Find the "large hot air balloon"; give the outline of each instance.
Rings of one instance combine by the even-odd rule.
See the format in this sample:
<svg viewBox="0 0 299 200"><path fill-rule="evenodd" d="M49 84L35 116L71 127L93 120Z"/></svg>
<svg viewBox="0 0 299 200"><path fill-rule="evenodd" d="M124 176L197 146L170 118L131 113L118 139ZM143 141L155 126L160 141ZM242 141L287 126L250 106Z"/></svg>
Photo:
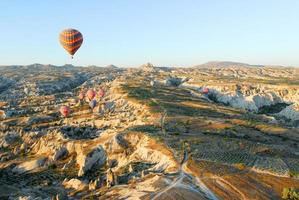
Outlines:
<svg viewBox="0 0 299 200"><path fill-rule="evenodd" d="M91 109L94 109L96 107L97 103L95 99L93 99L93 100L89 102L89 105Z"/></svg>
<svg viewBox="0 0 299 200"><path fill-rule="evenodd" d="M86 95L90 101L94 98L96 94L94 90L93 89L89 89L86 94Z"/></svg>
<svg viewBox="0 0 299 200"><path fill-rule="evenodd" d="M101 98L104 97L105 93L105 92L101 87L98 92L98 96Z"/></svg>
<svg viewBox="0 0 299 200"><path fill-rule="evenodd" d="M73 56L80 47L83 42L83 37L81 33L77 30L73 29L66 29L62 31L59 36L59 40L64 49L71 55L71 58L73 58Z"/></svg>
<svg viewBox="0 0 299 200"><path fill-rule="evenodd" d="M60 112L64 117L68 117L70 113L70 108L67 106L63 106L60 108Z"/></svg>

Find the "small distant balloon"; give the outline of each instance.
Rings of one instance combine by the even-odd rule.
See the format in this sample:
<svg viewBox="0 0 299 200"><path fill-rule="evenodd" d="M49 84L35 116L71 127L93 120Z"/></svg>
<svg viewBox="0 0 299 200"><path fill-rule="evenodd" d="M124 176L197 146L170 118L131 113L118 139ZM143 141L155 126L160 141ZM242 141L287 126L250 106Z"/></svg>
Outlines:
<svg viewBox="0 0 299 200"><path fill-rule="evenodd" d="M68 117L70 113L70 108L67 106L63 106L60 108L60 112L64 117Z"/></svg>
<svg viewBox="0 0 299 200"><path fill-rule="evenodd" d="M205 87L205 88L202 89L202 93L204 94L208 94L209 93L209 89Z"/></svg>
<svg viewBox="0 0 299 200"><path fill-rule="evenodd" d="M105 93L105 92L101 87L98 92L98 96L101 98L104 97Z"/></svg>
<svg viewBox="0 0 299 200"><path fill-rule="evenodd" d="M80 100L83 100L84 98L84 93L80 92L78 96Z"/></svg>
<svg viewBox="0 0 299 200"><path fill-rule="evenodd" d="M93 89L89 89L87 92L87 94L86 94L88 98L90 101L94 98L96 94L94 90Z"/></svg>
<svg viewBox="0 0 299 200"><path fill-rule="evenodd" d="M96 107L97 103L95 99L94 99L90 101L89 104L90 108L93 109Z"/></svg>

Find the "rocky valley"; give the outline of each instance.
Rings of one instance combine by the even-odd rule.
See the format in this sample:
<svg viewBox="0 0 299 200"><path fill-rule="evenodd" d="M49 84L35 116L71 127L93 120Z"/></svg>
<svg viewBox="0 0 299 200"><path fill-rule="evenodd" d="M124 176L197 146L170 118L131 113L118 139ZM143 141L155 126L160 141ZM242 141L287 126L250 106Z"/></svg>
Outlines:
<svg viewBox="0 0 299 200"><path fill-rule="evenodd" d="M298 195L299 183L299 68L268 66L258 66L229 62L211 62L199 66L184 68L156 67L149 63L136 68L119 68L114 66L100 67L75 67L71 65L58 66L35 64L27 66L0 66L0 199L177 199L286 199ZM69 113L65 116L59 111L62 106L69 107ZM94 90L97 94L91 99L85 95L88 90ZM99 89L106 91L102 96L97 93ZM82 98L78 94L85 94ZM93 99L96 103L91 105Z"/></svg>

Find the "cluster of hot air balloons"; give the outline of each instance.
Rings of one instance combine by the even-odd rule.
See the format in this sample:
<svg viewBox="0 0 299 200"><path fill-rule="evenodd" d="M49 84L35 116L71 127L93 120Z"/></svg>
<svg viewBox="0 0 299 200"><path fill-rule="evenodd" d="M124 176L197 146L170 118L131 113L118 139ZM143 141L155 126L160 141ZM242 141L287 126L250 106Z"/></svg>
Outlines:
<svg viewBox="0 0 299 200"><path fill-rule="evenodd" d="M84 95L84 92L80 92L78 96L80 102L82 103L84 100L86 96L87 98L89 103L89 107L93 110L98 104L96 98L95 100L96 94L100 100L101 99L104 97L105 93L105 91L101 88L100 87L97 94L95 91L96 90L90 89ZM61 113L63 117L68 117L70 113L71 112L69 107L67 106L62 106L60 109L60 113Z"/></svg>
<svg viewBox="0 0 299 200"><path fill-rule="evenodd" d="M96 99L94 99L96 95L96 93L93 89L89 89L86 94L86 95L89 100L89 105L91 109L93 109L97 106L97 102ZM104 97L105 93L103 89L101 87L98 91L98 96L100 99Z"/></svg>
<svg viewBox="0 0 299 200"><path fill-rule="evenodd" d="M71 55L72 59L74 55L81 46L83 42L83 36L78 30L74 29L64 29L59 35L59 39L60 43L65 50ZM95 98L96 94L96 93L93 89L89 89L85 95L82 91L79 93L78 97L81 103L82 103L85 97L87 97L89 101L89 105L92 110L97 106L97 102ZM70 108L67 106L63 106L60 108L60 112L64 117L68 117L70 113ZM100 99L104 97L105 93L103 89L101 87L98 92L98 96Z"/></svg>

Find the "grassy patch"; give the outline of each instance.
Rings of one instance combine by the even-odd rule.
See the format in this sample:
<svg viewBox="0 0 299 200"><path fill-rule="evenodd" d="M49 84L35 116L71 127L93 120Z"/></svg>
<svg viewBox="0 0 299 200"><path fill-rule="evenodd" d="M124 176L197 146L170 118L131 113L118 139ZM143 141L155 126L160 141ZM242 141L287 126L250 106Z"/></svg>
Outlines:
<svg viewBox="0 0 299 200"><path fill-rule="evenodd" d="M57 167L58 166L54 163L50 163L52 164L48 165L48 169L56 169Z"/></svg>
<svg viewBox="0 0 299 200"><path fill-rule="evenodd" d="M144 100L148 99L153 98L151 91L145 87L144 87L141 85L137 87L135 87L127 85L123 85L123 89L127 92L129 97L136 98L140 100Z"/></svg>
<svg viewBox="0 0 299 200"><path fill-rule="evenodd" d="M282 199L293 200L299 200L299 195L298 191L297 191L293 188L283 188L282 197Z"/></svg>
<svg viewBox="0 0 299 200"><path fill-rule="evenodd" d="M243 163L238 163L233 165L235 166L234 167L240 170L244 170L246 167L247 166Z"/></svg>
<svg viewBox="0 0 299 200"><path fill-rule="evenodd" d="M299 178L299 172L298 171L290 170L289 172L289 176L293 178Z"/></svg>
<svg viewBox="0 0 299 200"><path fill-rule="evenodd" d="M143 125L139 126L131 127L130 130L133 131L142 132L153 133L157 132L161 130L162 129L158 127L153 125Z"/></svg>

